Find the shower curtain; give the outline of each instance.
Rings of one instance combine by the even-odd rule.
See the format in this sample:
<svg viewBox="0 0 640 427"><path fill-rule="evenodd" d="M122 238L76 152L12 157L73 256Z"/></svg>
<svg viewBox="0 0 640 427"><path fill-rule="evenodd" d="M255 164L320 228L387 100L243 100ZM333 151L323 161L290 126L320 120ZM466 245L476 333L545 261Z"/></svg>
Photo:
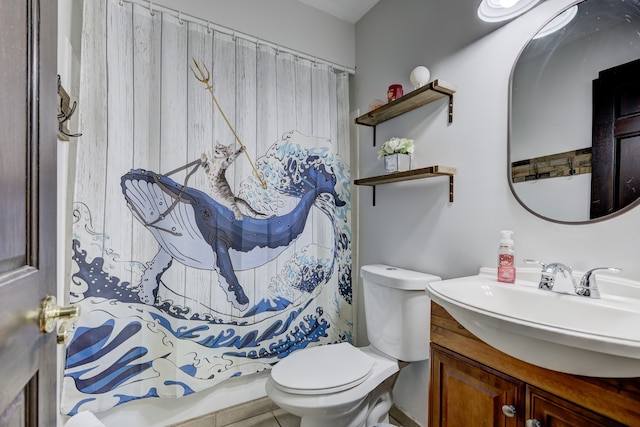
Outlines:
<svg viewBox="0 0 640 427"><path fill-rule="evenodd" d="M132 400L153 397L180 397L217 385L229 378L264 371L296 349L351 340L352 324L348 74L275 48L135 4L116 0L84 1L79 127L83 135L78 143L73 218L70 300L82 308L67 345L61 404L62 413L72 415L82 410L101 411ZM219 151L240 154L221 170L230 186L225 190L204 163ZM216 107L209 85L221 108Z"/></svg>

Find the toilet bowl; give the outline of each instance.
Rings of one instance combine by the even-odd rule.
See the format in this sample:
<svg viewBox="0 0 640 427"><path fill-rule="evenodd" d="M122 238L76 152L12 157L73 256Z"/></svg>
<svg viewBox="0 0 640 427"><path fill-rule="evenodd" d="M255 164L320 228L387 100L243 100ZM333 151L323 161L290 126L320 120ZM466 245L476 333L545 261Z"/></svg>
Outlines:
<svg viewBox="0 0 640 427"><path fill-rule="evenodd" d="M348 343L341 343L310 348L293 354L286 359L287 363L279 363L272 370L271 375L266 384L267 394L279 407L301 418L301 427L339 426L350 427L370 425L374 422L388 422L387 414L391 406L391 382L385 384L399 369L399 363L371 347L357 348ZM371 400L377 404L386 404L381 417L375 420L368 421Z"/></svg>
<svg viewBox="0 0 640 427"><path fill-rule="evenodd" d="M388 422L388 413L392 405L392 389L400 368L400 361L428 360L430 302L425 291L426 283L441 280L436 276L378 264L362 267L366 324L371 346L357 348L348 343L343 343L312 347L297 351L275 365L266 384L266 392L273 402L283 409L301 418L301 427L365 427Z"/></svg>

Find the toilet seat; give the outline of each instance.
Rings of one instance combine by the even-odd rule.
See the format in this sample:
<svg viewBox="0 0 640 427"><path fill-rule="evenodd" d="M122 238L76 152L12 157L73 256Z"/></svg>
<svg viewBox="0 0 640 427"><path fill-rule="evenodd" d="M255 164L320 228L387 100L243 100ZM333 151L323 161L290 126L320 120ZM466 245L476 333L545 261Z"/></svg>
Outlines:
<svg viewBox="0 0 640 427"><path fill-rule="evenodd" d="M371 375L375 361L359 349L348 343L341 343L310 348L294 353L278 363L272 368L271 375L274 386L284 392L296 394L325 394L338 392L353 388L362 383Z"/></svg>

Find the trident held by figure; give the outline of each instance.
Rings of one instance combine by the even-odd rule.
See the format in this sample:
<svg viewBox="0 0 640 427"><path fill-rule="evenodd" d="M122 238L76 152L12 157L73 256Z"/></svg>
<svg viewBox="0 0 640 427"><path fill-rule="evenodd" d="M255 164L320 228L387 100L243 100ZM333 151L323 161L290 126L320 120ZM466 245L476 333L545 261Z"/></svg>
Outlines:
<svg viewBox="0 0 640 427"><path fill-rule="evenodd" d="M214 94L212 85L209 83L210 79L210 72L206 66L206 65L201 66L193 57L192 59L196 68L191 67L191 70L197 80L205 84L206 86L205 90L209 92L215 104L232 133L246 155L255 175L259 180L263 188L267 189L267 184L258 172L247 151L245 146L242 142L227 118Z"/></svg>

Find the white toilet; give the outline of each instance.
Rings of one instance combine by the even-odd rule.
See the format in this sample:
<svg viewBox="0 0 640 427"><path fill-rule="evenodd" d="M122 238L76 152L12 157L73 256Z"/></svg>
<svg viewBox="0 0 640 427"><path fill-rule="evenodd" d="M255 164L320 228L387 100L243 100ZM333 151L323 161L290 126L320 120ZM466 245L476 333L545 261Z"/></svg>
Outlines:
<svg viewBox="0 0 640 427"><path fill-rule="evenodd" d="M380 264L361 267L363 283L367 333L370 343L367 347L357 348L348 343L312 347L295 352L275 365L266 384L267 395L281 408L301 418L301 427L368 427L380 423L388 423L388 413L392 405L391 392L399 371L399 362L426 360L429 356L430 301L425 291L426 283L441 280L435 276Z"/></svg>

